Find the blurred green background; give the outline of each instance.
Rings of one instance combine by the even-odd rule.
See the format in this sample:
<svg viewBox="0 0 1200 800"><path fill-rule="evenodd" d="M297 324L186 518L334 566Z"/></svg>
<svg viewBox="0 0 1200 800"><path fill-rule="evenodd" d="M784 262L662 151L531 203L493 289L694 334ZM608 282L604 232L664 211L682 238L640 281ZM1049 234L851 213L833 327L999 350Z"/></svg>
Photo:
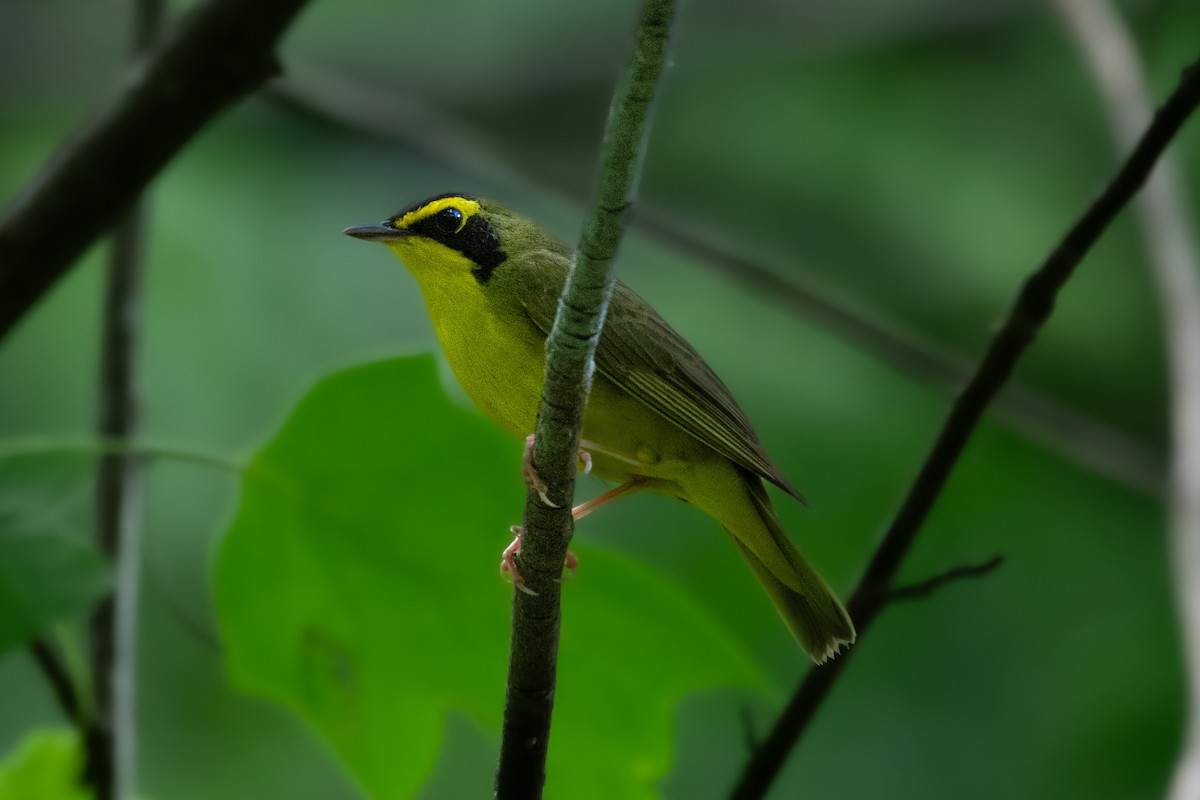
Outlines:
<svg viewBox="0 0 1200 800"><path fill-rule="evenodd" d="M277 431L298 400L323 374L383 357L436 350L417 286L387 252L340 236L343 227L377 220L422 197L452 189L493 196L574 242L585 197L611 90L629 51L637 4L462 0L451 4L314 0L280 50L289 84L237 105L191 143L154 185L144 323L144 438L244 460ZM1138 231L1125 214L1083 264L1014 381L1065 414L1106 433L1084 464L1058 438L1026 435L1040 420L987 421L977 432L902 573L907 582L1002 553L998 572L889 609L872 631L777 784L773 797L1151 798L1162 794L1179 739L1183 693L1158 485L1167 435L1162 344ZM982 349L1020 283L1109 177L1117 161L1095 91L1060 21L1043 2L914 0L874 3L687 0L681 8L640 192L644 217L670 218L697 240L716 243L896 334L972 360ZM951 397L792 304L634 224L621 252L618 272L702 352L739 398L780 467L810 498L811 508L775 498L789 532L835 588L848 593L928 447ZM362 791L314 724L230 683L215 632L213 563L238 499L237 474L160 458L149 471L140 662L140 783L147 798L360 798ZM581 524L579 545L636 557L662 592L680 592L694 613L756 666L768 686L708 686L670 707L670 769L645 780L663 798L721 796L807 664L713 521L659 497L634 497ZM109 0L0 0L0 196L9 199L124 80L129 5ZM0 437L87 435L93 428L102 247L96 247L0 347ZM446 496L499 517L495 530L443 531L448 557L482 565L455 584L502 626L510 594L491 566L521 508L514 482L519 442L488 442L509 449L513 471L472 469L468 458ZM455 704L415 751L436 752L421 798L484 796L494 767L496 731ZM1163 99L1200 42L1200 3L1146 0L1121 5L1147 63L1153 97ZM0 654L0 757L34 731L65 726L34 664L19 647ZM87 466L67 459L34 475L10 476L9 494L51 508L57 529L87 536ZM705 660L667 649L649 654L678 685L704 687ZM1177 144L1189 186L1200 186L1200 135L1193 121ZM620 689L602 678L571 690L620 705ZM421 423L385 407L380 424L401 439ZM565 593L567 625L588 584L588 561ZM478 665L480 686L501 685L503 665ZM474 446L482 423L465 425L455 451ZM643 714L631 707L624 722L635 739ZM261 570L261 593L273 592L272 570ZM499 491L512 506L488 506Z"/></svg>

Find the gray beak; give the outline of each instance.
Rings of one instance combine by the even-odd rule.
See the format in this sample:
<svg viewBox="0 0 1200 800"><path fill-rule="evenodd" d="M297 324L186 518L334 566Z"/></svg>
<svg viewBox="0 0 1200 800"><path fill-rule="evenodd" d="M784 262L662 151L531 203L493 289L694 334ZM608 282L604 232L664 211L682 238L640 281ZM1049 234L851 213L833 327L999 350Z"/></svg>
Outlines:
<svg viewBox="0 0 1200 800"><path fill-rule="evenodd" d="M347 228L343 231L345 235L364 240L374 240L379 241L404 237L408 235L407 231L400 230L381 224L372 224Z"/></svg>

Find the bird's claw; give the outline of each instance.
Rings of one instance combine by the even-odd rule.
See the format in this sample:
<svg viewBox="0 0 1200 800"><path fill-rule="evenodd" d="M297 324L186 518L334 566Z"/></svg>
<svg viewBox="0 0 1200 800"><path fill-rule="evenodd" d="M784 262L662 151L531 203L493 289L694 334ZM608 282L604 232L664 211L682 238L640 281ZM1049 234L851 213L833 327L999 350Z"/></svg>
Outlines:
<svg viewBox="0 0 1200 800"><path fill-rule="evenodd" d="M515 588L532 596L539 594L526 585L517 568L514 557L520 552L521 546L522 527L513 525L509 528L514 537L513 541L504 549L500 566L500 574L511 574Z"/></svg>
<svg viewBox="0 0 1200 800"><path fill-rule="evenodd" d="M531 596L538 596L537 592L526 585L516 566L515 558L521 549L522 527L513 525L509 528L514 537L513 541L504 549L500 566L501 575L511 574L515 588ZM568 574L563 578L557 579L560 583L573 577L578 566L578 557L568 549L564 561L564 568Z"/></svg>
<svg viewBox="0 0 1200 800"><path fill-rule="evenodd" d="M560 504L553 502L547 495L547 486L534 467L532 461L535 436L531 434L526 437L522 472L523 478L528 488L536 492L542 502L547 506L553 508L561 508Z"/></svg>
<svg viewBox="0 0 1200 800"><path fill-rule="evenodd" d="M532 462L535 435L532 434L526 437L524 451L522 476L528 488L535 491L544 504L552 508L560 508L561 505L550 500L547 493L547 486L535 469ZM591 474L593 467L592 454L582 446L577 453L578 467L584 474Z"/></svg>

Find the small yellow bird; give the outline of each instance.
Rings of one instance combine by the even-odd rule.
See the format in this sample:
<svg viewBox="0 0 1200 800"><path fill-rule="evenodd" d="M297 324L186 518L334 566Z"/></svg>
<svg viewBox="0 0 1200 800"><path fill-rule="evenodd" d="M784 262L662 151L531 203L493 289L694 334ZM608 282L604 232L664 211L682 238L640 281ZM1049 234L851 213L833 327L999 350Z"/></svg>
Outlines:
<svg viewBox="0 0 1200 800"><path fill-rule="evenodd" d="M619 483L602 500L642 488L683 499L717 520L730 535L797 640L818 664L855 640L855 629L842 604L786 537L767 497L764 479L803 501L766 455L749 422L726 387L693 348L632 290L617 282L595 356L596 372L583 423L582 438L596 475ZM533 433L545 373L545 343L575 251L537 225L491 201L464 194L445 194L417 203L378 224L348 228L347 236L381 242L395 252L417 278L439 341L460 384L486 414L512 433L525 438Z"/></svg>

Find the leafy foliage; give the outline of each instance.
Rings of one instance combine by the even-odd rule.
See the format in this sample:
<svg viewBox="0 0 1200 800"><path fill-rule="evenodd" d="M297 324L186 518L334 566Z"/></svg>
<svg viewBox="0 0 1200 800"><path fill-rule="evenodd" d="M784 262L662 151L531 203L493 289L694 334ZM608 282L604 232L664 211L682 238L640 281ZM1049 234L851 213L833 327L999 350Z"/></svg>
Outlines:
<svg viewBox="0 0 1200 800"><path fill-rule="evenodd" d="M27 737L17 749L0 762L0 800L90 800L91 794L80 787L78 777L82 767L83 757L76 734L69 731L38 731Z"/></svg>
<svg viewBox="0 0 1200 800"><path fill-rule="evenodd" d="M230 671L240 686L272 698L304 717L326 737L372 797L410 797L431 773L448 711L464 711L487 730L498 730L507 654L509 592L497 577L498 554L523 494L515 477L518 450L485 420L450 403L440 390L431 357L387 360L332 374L306 395L277 436L258 454L247 470L238 512L223 542L217 568L217 603ZM566 590L563 650L548 791L554 796L579 798L654 797L654 785L669 769L674 707L683 694L723 685L763 687L763 674L726 633L660 574L622 555L580 545L581 572Z"/></svg>
<svg viewBox="0 0 1200 800"><path fill-rule="evenodd" d="M54 455L25 455L0 458L0 653L43 633L50 625L85 611L108 588L110 577L106 564L87 540L75 534L70 513L89 466L90 460Z"/></svg>
<svg viewBox="0 0 1200 800"><path fill-rule="evenodd" d="M437 348L417 291L392 258L338 234L440 190L490 194L573 242L580 210L547 187L588 187L613 78L624 58L634 3L573 4L540 0L422 4L349 0L312 5L280 52L288 76L317 90L323 67L357 90L369 125L395 114L425 140L384 141L253 98L189 145L155 185L145 313L145 437L229 453L272 430L297 395L334 364ZM726 4L687 4L646 167L642 209L668 212L698 234L903 336L914 333L971 360L1023 278L1109 173L1115 158L1090 83L1060 25L1039 3L996 4L987 0L908 0L890 4L776 3L732 16ZM901 577L905 583L1002 553L1007 561L995 574L886 611L777 786L780 796L1027 799L1159 797L1177 749L1184 701L1160 498L1109 480L995 418L979 428ZM850 588L939 424L949 399L813 310L758 290L693 253L648 236L636 224L618 269L711 362L745 407L770 454L813 504L778 504L789 533L838 590ZM170 800L343 800L362 796L309 724L228 686L225 657L183 622L205 621L213 544L233 491L227 474L156 460L148 492L140 690L142 785ZM1124 221L1109 231L1068 289L1014 382L1153 452L1167 448L1164 379L1157 314L1136 229ZM128 20L103 3L0 3L0 39L19 79L0 83L0 195L13 199L57 145L122 80ZM718 528L694 510L647 495L590 516L582 532L679 581L692 613L717 619L780 685L793 685L803 664ZM93 429L99 247L0 346L0 436L79 434ZM744 716L761 733L779 704L732 689L685 698L671 742L675 766L658 791L663 798L713 797L730 784L745 756ZM566 726L573 695L606 714L623 713L616 683L653 668L681 678L709 664L621 631L629 650L606 656L604 682L576 683L573 635L597 636L582 598L619 574L581 544L580 578L568 588L559 711ZM1160 98L1195 53L1200 3L1124 3ZM456 699L448 739L423 799L483 795L494 764L493 723ZM513 478L492 519L440 548L465 560L454 585L477 592L479 612L500 620L506 590L490 579L521 494ZM61 720L44 680L16 647L0 657L0 751ZM83 531L74 517L44 516L66 498L18 476L0 498L22 497L21 549L0 554L0 567L25 582L53 532ZM566 766L591 777L622 739L659 742L663 715L625 712L622 732ZM454 495L453 511L515 472L516 448L486 470L470 466L471 493ZM1191 186L1200 178L1200 142L1193 123L1176 144ZM269 601L276 561L248 573L259 588L246 613ZM470 422L453 431L477 448L495 433ZM258 614L268 641L293 617ZM311 646L335 666L345 640ZM410 739L388 743L395 761L413 759ZM491 154L512 178L472 168ZM663 655L648 667L634 657L651 644ZM551 757L577 735L556 728ZM498 687L497 665L471 674ZM71 568L45 578L70 590ZM661 751L647 751L646 771L660 770ZM422 537L394 537L427 553ZM411 606L388 623L410 625ZM425 580L411 569L393 582Z"/></svg>

